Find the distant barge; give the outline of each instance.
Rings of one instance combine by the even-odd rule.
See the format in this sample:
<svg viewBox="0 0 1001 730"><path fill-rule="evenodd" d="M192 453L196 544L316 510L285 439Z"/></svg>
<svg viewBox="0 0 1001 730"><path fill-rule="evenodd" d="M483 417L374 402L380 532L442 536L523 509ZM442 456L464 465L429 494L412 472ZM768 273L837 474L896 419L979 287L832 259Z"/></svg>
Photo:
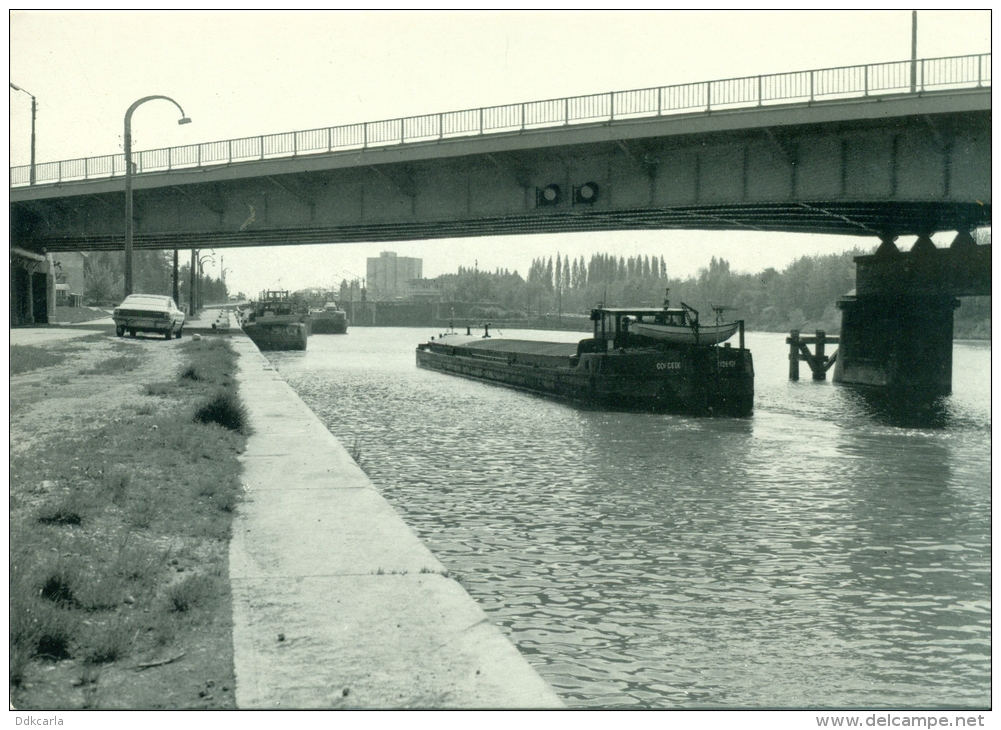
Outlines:
<svg viewBox="0 0 1001 730"><path fill-rule="evenodd" d="M340 309L335 302L327 302L322 309L310 309L310 334L346 334L348 325L346 312Z"/></svg>
<svg viewBox="0 0 1001 730"><path fill-rule="evenodd" d="M541 342L490 337L488 325L483 336L450 333L417 346L417 366L581 403L610 408L706 416L719 415L746 417L753 411L753 365L751 353L743 345L743 321L702 328L698 323L698 312L687 305L673 310L666 301L664 308L625 309L600 307L593 310L594 336L576 343ZM739 347L716 343L739 330Z"/></svg>
<svg viewBox="0 0 1001 730"><path fill-rule="evenodd" d="M262 292L241 324L243 330L260 350L306 350L309 331L309 316L286 290L268 290Z"/></svg>

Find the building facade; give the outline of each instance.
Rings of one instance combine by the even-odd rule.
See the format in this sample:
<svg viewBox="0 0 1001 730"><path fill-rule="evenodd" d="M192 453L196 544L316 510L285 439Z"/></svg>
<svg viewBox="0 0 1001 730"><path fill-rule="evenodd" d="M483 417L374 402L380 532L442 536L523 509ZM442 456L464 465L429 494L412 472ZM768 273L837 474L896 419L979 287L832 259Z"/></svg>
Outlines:
<svg viewBox="0 0 1001 730"><path fill-rule="evenodd" d="M48 324L50 316L55 313L55 271L51 254L42 255L11 246L10 251L10 326L22 326L36 324Z"/></svg>
<svg viewBox="0 0 1001 730"><path fill-rule="evenodd" d="M422 259L398 256L395 252L383 251L378 258L367 258L366 286L369 298L376 300L389 300L407 297L409 293L409 281L422 278Z"/></svg>

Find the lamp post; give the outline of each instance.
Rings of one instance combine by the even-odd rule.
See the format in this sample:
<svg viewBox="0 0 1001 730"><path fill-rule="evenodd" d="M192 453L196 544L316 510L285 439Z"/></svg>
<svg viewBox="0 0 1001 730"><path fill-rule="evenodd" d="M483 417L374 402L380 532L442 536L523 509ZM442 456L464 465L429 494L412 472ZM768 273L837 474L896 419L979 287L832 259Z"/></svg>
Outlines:
<svg viewBox="0 0 1001 730"><path fill-rule="evenodd" d="M31 99L31 133L30 156L29 184L34 185L36 181L35 150L35 142L36 138L35 127L37 106L36 97L24 89L9 81L9 86L16 91L20 91L28 95Z"/></svg>
<svg viewBox="0 0 1001 730"><path fill-rule="evenodd" d="M181 307L179 296L179 251L175 248L173 252L172 283L172 295L176 306Z"/></svg>
<svg viewBox="0 0 1001 730"><path fill-rule="evenodd" d="M197 280L198 296L198 305L200 309L204 306L202 294L202 281L204 260L210 260L215 263L213 255L206 255L198 258L198 276Z"/></svg>
<svg viewBox="0 0 1001 730"><path fill-rule="evenodd" d="M125 211L126 217L125 240L125 296L133 294L133 229L132 170L131 143L131 117L135 110L142 104L148 101L159 99L167 100L174 104L181 111L181 117L178 121L179 125L190 123L191 119L185 116L183 109L177 102L169 97L160 95L154 95L140 98L128 108L124 120L125 191Z"/></svg>

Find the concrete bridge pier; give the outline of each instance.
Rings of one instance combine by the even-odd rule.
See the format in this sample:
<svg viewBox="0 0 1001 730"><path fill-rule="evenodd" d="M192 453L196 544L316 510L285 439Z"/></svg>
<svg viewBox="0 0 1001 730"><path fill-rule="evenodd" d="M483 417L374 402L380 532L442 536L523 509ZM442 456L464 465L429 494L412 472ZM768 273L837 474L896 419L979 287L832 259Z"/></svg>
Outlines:
<svg viewBox="0 0 1001 730"><path fill-rule="evenodd" d="M991 245L977 245L968 230L960 230L949 248L936 248L929 234L920 235L911 251L901 252L895 244L893 234L881 235L882 242L873 255L856 257L856 290L836 303L842 313L840 344L833 382L881 387L923 397L951 394L952 363L953 313L960 303L956 296L983 296L991 294Z"/></svg>
<svg viewBox="0 0 1001 730"><path fill-rule="evenodd" d="M833 382L881 387L932 397L951 393L952 364L953 312L959 305L959 300L947 295L931 296L847 296L838 301L837 305L843 315L838 356L834 371Z"/></svg>

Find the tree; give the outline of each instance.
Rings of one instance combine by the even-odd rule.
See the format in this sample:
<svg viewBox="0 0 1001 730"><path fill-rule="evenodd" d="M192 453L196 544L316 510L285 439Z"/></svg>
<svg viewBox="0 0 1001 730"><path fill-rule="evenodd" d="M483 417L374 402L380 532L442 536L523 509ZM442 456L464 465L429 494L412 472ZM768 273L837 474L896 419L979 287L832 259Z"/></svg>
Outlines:
<svg viewBox="0 0 1001 730"><path fill-rule="evenodd" d="M87 301L97 304L102 303L111 303L121 301L124 288L124 275L122 266L117 265L114 254L110 252L95 252L86 258L84 265L85 289L84 293Z"/></svg>

